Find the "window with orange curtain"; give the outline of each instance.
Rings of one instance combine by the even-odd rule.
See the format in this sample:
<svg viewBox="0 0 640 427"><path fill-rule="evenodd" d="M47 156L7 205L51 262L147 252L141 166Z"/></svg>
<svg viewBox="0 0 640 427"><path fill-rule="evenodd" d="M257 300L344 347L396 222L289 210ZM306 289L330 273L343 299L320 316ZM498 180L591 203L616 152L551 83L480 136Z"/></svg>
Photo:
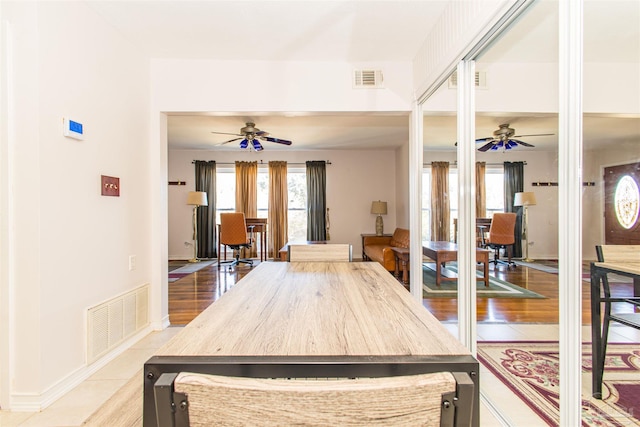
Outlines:
<svg viewBox="0 0 640 427"><path fill-rule="evenodd" d="M243 212L246 218L253 218L257 217L257 185L258 165L257 161L251 162L235 161L236 177L236 202L235 206L236 212ZM253 245L250 249L250 254L241 253L241 257L257 257L257 246Z"/></svg>
<svg viewBox="0 0 640 427"><path fill-rule="evenodd" d="M269 161L269 190L268 219L269 247L268 249L270 256L274 256L288 241L288 186L287 161Z"/></svg>

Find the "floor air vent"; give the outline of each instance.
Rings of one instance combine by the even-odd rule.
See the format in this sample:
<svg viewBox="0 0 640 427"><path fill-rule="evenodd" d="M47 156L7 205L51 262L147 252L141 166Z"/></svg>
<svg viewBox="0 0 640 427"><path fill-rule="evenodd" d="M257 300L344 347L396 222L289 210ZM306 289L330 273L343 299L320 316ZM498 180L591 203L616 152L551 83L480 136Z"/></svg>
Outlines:
<svg viewBox="0 0 640 427"><path fill-rule="evenodd" d="M131 336L149 324L149 285L146 284L138 288L123 294L94 307L89 308L87 312L87 365L92 363Z"/></svg>
<svg viewBox="0 0 640 427"><path fill-rule="evenodd" d="M353 88L383 88L383 78L381 70L355 70L354 75Z"/></svg>

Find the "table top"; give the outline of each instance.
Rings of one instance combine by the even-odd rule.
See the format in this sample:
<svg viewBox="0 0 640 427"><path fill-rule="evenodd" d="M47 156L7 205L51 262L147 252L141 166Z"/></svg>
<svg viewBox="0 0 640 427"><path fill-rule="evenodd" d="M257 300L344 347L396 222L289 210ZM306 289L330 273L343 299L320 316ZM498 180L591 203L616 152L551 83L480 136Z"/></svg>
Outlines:
<svg viewBox="0 0 640 427"><path fill-rule="evenodd" d="M265 262L257 267L217 301L204 311L161 349L155 355L470 355L463 345L454 337L377 262L349 263L302 262L296 263Z"/></svg>
<svg viewBox="0 0 640 427"><path fill-rule="evenodd" d="M254 269L155 353L160 356L183 355L327 355L383 355L470 356L468 350L398 282L378 262L286 262L264 262ZM124 427L142 427L142 405L143 374L141 370L85 422L87 426L117 425Z"/></svg>
<svg viewBox="0 0 640 427"><path fill-rule="evenodd" d="M640 276L640 262L595 262L594 264L596 267L609 269L610 270L614 270L621 273L626 273L632 275L636 275Z"/></svg>
<svg viewBox="0 0 640 427"><path fill-rule="evenodd" d="M457 244L447 241L423 241L422 244L423 248L434 251L450 251L457 252L458 248ZM482 248L476 247L476 251L489 251Z"/></svg>

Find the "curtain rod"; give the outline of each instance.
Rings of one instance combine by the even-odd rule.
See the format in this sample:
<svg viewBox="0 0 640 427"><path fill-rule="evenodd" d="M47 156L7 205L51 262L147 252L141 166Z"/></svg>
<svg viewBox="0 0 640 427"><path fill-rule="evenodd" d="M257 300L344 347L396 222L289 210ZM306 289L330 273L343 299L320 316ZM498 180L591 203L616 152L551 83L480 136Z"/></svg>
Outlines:
<svg viewBox="0 0 640 427"><path fill-rule="evenodd" d="M504 166L504 163L486 163L487 166ZM423 163L423 166L431 165L433 163ZM457 166L457 162L452 162L454 163L449 163L455 166ZM521 162L525 165L527 165L527 164L526 160L525 162Z"/></svg>
<svg viewBox="0 0 640 427"><path fill-rule="evenodd" d="M216 162L216 164L221 165L235 165L235 162ZM287 162L287 165L306 165L306 163L296 162ZM259 164L264 165L268 164L268 162L265 162L261 160L260 159ZM328 161L325 161L326 164L331 165L331 161L326 160ZM192 164L196 162L198 160L194 160L193 159Z"/></svg>

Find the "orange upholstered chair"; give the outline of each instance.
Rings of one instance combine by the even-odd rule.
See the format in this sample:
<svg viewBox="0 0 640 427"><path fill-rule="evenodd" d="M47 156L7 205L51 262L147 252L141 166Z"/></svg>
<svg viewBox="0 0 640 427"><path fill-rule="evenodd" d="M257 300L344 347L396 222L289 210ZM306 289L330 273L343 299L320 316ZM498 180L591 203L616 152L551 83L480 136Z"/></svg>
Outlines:
<svg viewBox="0 0 640 427"><path fill-rule="evenodd" d="M513 252L513 248L515 243L515 235L516 213L495 213L492 219L488 238L485 246L494 249L494 264L496 267L499 262L505 264L509 267L511 266L515 267L515 263L511 260ZM508 258L508 263L500 259L499 256L500 250L504 248L507 250Z"/></svg>
<svg viewBox="0 0 640 427"><path fill-rule="evenodd" d="M240 252L241 248L251 248L253 240L252 234L247 233L247 227L244 213L240 212L235 212L231 213L220 213L220 243L230 248L235 252L234 260L218 262L218 268L222 265L226 265L230 267L234 266L240 263L244 263L250 266L254 265L252 259L240 259Z"/></svg>

